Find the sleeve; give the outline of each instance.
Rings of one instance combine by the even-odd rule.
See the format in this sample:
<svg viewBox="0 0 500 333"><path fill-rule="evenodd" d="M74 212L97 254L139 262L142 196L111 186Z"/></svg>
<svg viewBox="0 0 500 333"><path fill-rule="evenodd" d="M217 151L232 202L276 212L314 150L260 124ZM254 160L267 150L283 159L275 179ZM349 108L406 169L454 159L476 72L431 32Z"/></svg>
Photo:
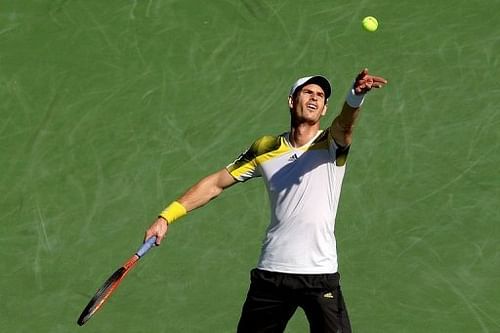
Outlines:
<svg viewBox="0 0 500 333"><path fill-rule="evenodd" d="M261 155L277 149L280 145L280 141L279 137L273 136L263 136L254 142L249 149L244 152L233 162L226 167L231 176L238 181L243 182L249 179L262 176L261 175L257 157Z"/></svg>
<svg viewBox="0 0 500 333"><path fill-rule="evenodd" d="M256 157L252 150L252 146L244 152L241 153L237 159L226 167L226 168L233 178L240 182L243 182L249 179L260 176L257 166Z"/></svg>
<svg viewBox="0 0 500 333"><path fill-rule="evenodd" d="M346 164L348 153L349 153L350 145L346 146L341 146L337 143L333 137L333 135L331 132L331 128L327 128L328 134L328 145L330 153L335 159L336 165L340 167L344 166Z"/></svg>

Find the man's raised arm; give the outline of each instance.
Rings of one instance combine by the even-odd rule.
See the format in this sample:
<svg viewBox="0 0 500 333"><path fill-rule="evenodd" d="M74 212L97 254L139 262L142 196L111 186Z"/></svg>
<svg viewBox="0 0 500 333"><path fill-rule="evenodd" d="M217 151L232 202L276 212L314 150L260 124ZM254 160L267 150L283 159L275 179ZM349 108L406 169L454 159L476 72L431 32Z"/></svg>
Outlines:
<svg viewBox="0 0 500 333"><path fill-rule="evenodd" d="M346 100L340 113L333 121L331 127L331 132L333 137L337 143L342 146L349 146L352 142L352 137L354 125L356 120L359 115L361 106L363 102L365 94L373 88L381 88L388 82L384 78L376 76L369 75L367 69L363 69L357 76L352 87L347 96Z"/></svg>

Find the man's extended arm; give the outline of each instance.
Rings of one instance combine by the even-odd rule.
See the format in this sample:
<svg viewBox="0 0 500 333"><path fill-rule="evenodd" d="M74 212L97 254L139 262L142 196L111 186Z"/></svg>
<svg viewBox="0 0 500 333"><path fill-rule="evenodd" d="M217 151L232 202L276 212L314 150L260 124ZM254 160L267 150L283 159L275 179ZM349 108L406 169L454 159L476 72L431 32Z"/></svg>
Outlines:
<svg viewBox="0 0 500 333"><path fill-rule="evenodd" d="M224 168L202 179L197 183L186 191L177 201L179 203L189 212L206 204L211 200L217 197L225 188L229 187L237 182L229 173L225 168ZM148 229L145 234L145 239L155 236L157 237L156 244L160 244L162 240L165 236L168 230L167 220L163 217L158 217L152 225Z"/></svg>

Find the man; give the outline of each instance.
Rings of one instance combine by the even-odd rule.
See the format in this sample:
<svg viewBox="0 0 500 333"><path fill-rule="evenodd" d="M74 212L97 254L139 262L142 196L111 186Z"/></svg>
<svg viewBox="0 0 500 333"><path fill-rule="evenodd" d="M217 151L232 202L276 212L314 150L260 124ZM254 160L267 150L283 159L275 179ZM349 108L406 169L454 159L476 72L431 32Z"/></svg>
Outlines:
<svg viewBox="0 0 500 333"><path fill-rule="evenodd" d="M190 211L203 206L233 184L257 177L263 177L269 194L271 210L271 222L268 228L257 267L251 273L251 283L238 326L239 333L282 332L298 306L303 309L308 319L311 332L352 332L340 288L334 226L347 155L352 141L353 126L358 116L365 94L373 88L379 88L387 83L386 79L368 74L365 68L356 78L340 113L325 131L320 130L320 121L327 111L327 103L332 91L329 81L324 77L318 75L299 79L291 88L288 100L291 119L290 131L278 136L264 136L253 143L251 147L227 167L204 178L166 208L146 232L145 239L156 235L158 246L166 234L170 224Z"/></svg>

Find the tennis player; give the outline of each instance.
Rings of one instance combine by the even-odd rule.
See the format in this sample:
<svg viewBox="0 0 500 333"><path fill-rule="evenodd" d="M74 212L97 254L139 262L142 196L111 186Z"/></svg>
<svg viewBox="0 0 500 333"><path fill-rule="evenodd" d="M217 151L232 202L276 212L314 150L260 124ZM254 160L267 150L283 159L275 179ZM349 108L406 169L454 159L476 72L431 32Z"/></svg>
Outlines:
<svg viewBox="0 0 500 333"><path fill-rule="evenodd" d="M288 322L299 306L305 311L312 333L329 332L351 332L351 327L340 287L336 243L334 234L335 220L349 149L351 145L354 125L359 115L366 93L375 88L383 87L387 82L384 78L370 75L365 68L356 77L340 113L335 118L330 126L324 130L320 130L320 121L327 112L327 103L332 91L330 83L324 76L318 75L300 78L291 87L288 100L291 120L289 131L278 136L263 136L257 140L231 164L201 180L165 209L146 232L145 239L156 235L158 245L165 236L170 225L190 211L203 206L233 184L247 181L252 178L263 177L269 195L271 211L270 223L266 233L257 267L251 271L251 283L238 326L238 333L283 332Z"/></svg>

